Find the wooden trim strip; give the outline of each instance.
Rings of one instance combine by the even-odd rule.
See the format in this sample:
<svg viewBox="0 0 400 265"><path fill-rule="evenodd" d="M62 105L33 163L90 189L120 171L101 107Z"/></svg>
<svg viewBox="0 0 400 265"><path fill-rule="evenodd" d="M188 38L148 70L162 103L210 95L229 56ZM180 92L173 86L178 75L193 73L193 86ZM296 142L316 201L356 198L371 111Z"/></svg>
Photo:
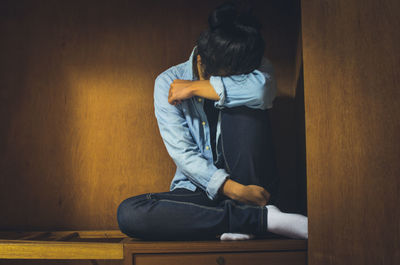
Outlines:
<svg viewBox="0 0 400 265"><path fill-rule="evenodd" d="M33 231L29 232L23 231L0 231L0 239L8 239L27 240L44 239L42 238L47 237L50 239L58 238L67 236L75 233L79 236L76 237L83 238L91 239L98 238L104 239L111 238L120 238L122 239L128 237L119 230L85 230L81 231L77 230L73 230L71 231Z"/></svg>
<svg viewBox="0 0 400 265"><path fill-rule="evenodd" d="M117 243L92 243L70 242L38 241L26 241L22 242L19 240L0 240L0 259L63 259L67 260L72 259L98 259L121 260L123 259L123 244Z"/></svg>
<svg viewBox="0 0 400 265"><path fill-rule="evenodd" d="M82 238L123 238L128 237L119 230L98 230L94 231L88 230L86 231L74 231L78 233L79 233L79 237Z"/></svg>

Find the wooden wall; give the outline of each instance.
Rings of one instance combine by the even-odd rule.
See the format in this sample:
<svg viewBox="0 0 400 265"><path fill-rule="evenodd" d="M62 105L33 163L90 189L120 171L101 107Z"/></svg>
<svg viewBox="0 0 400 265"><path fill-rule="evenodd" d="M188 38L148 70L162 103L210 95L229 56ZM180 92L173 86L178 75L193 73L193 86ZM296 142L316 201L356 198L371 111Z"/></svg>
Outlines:
<svg viewBox="0 0 400 265"><path fill-rule="evenodd" d="M167 191L175 169L161 141L153 112L153 86L155 77L169 67L187 60L198 36L205 27L208 13L223 1L186 1L182 0L164 1L91 0L77 1L56 1L2 0L0 4L0 174L0 230L23 229L117 229L116 208L124 198L143 193ZM282 204L284 208L305 210L299 204L305 205L305 190L297 192L297 178L305 185L305 174L297 174L298 161L296 153L299 147L295 128L303 131L301 119L296 113L296 93L298 66L296 62L299 22L299 1L252 1L263 23L267 42L267 56L275 63L281 97L273 113L282 185Z"/></svg>
<svg viewBox="0 0 400 265"><path fill-rule="evenodd" d="M367 0L334 0L330 1L304 0L302 4L302 21L306 123L309 230L309 265L330 264L400 264L400 174L400 118L400 30L400 2L396 0L381 1Z"/></svg>

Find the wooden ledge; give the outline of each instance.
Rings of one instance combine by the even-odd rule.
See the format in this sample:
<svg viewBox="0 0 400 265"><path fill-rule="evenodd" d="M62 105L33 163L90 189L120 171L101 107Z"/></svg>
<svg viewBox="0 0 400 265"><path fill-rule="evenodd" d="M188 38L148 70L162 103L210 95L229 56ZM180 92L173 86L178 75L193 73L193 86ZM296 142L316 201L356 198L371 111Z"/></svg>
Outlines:
<svg viewBox="0 0 400 265"><path fill-rule="evenodd" d="M123 251L123 245L122 241L127 237L118 230L103 230L101 231L67 231L23 232L0 232L0 259L62 259L66 260L71 259L83 259L98 260L102 259L113 260L121 260L124 258Z"/></svg>
<svg viewBox="0 0 400 265"><path fill-rule="evenodd" d="M123 245L116 243L96 243L60 242L44 243L40 241L34 241L26 243L16 242L0 242L0 259L77 259L83 259L98 260L102 259L117 260L123 260Z"/></svg>
<svg viewBox="0 0 400 265"><path fill-rule="evenodd" d="M121 260L134 254L163 253L205 253L228 252L242 252L297 251L307 251L307 240L275 239L259 239L244 241L228 241L222 242L218 240L210 241L143 241L127 237L118 230L102 230L100 231L50 231L42 232L0 232L0 259L81 259L98 260L102 259L117 260Z"/></svg>

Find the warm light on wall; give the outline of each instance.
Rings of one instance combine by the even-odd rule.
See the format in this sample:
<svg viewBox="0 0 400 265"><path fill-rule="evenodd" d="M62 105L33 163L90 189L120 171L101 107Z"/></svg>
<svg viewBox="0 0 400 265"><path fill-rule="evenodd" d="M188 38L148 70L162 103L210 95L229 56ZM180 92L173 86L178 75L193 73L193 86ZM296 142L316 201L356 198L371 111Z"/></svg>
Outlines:
<svg viewBox="0 0 400 265"><path fill-rule="evenodd" d="M70 186L75 187L74 196L85 199L74 200L75 211L71 213L74 220L79 221L83 217L73 213L87 212L86 218L95 218L98 213L97 207L105 207L110 209L119 203L120 197L110 198L110 201L101 201L109 205L98 205L96 201L101 191L105 197L108 190L118 190L122 193L127 192L126 188L134 183L123 183L114 180L121 179L133 181L131 176L141 174L144 178L135 178L134 186L145 186L151 174L150 165L146 165L140 157L149 156L148 139L142 136L152 131L156 132L155 118L151 119L153 110L152 95L152 83L144 81L137 72L129 73L114 72L110 69L104 69L95 73L88 71L80 71L76 68L71 68L70 72L67 73L71 95L66 104L70 104L70 122L71 132L66 140L69 141L71 161L71 175ZM131 75L131 78L121 78L121 75L126 77ZM146 87L141 88L135 87L141 85ZM141 91L148 89L147 94Z"/></svg>

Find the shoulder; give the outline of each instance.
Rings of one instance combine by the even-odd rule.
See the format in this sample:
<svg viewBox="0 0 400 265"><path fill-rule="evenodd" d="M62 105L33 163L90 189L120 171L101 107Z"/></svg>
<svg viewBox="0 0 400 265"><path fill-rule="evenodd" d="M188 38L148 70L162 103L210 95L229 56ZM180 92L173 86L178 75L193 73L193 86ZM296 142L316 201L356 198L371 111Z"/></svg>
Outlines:
<svg viewBox="0 0 400 265"><path fill-rule="evenodd" d="M187 63L183 63L176 65L169 68L160 74L159 74L155 80L154 89L154 102L157 106L159 104L163 105L168 103L168 96L171 83L176 79L183 79L185 75L185 72L187 67Z"/></svg>
<svg viewBox="0 0 400 265"><path fill-rule="evenodd" d="M157 76L156 80L155 81L155 90L162 89L166 89L165 87L169 88L170 84L176 79L192 80L193 78L193 73L192 66L193 68L192 59L193 61L194 48L188 60L184 62L169 68Z"/></svg>
<svg viewBox="0 0 400 265"><path fill-rule="evenodd" d="M165 87L168 87L168 90L170 85L175 79L183 79L187 67L187 63L186 62L171 67L166 70L160 74L159 74L155 80L155 90L161 89L165 89Z"/></svg>

